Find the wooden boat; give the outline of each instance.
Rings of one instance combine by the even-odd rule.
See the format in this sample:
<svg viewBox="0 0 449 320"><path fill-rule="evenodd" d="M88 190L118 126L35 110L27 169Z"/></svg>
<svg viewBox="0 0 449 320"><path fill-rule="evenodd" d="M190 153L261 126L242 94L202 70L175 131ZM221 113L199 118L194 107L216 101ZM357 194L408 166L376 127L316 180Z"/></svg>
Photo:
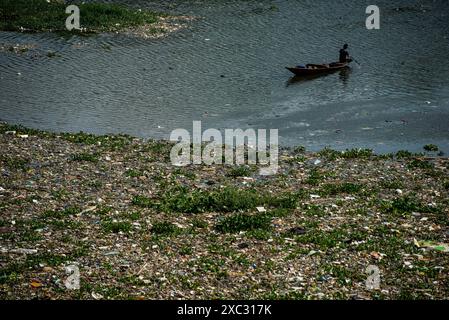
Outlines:
<svg viewBox="0 0 449 320"><path fill-rule="evenodd" d="M334 63L326 64L308 64L304 66L289 67L285 67L297 76L307 76L311 75L329 73L349 67L349 62L345 63L333 62Z"/></svg>

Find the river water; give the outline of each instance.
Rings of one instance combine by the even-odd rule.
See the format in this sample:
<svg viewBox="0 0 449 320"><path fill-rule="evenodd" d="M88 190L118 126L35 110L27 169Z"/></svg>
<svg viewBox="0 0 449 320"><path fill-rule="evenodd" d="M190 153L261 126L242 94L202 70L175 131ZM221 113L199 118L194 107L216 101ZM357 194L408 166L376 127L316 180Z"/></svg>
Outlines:
<svg viewBox="0 0 449 320"><path fill-rule="evenodd" d="M380 30L367 30L365 26L365 8L373 1L285 0L273 1L223 0L133 1L115 1L125 3L137 8L147 8L198 17L188 28L162 39L148 40L121 35L104 35L66 38L53 34L26 34L0 32L0 45L31 44L35 47L22 55L0 51L0 119L52 131L82 131L96 133L124 133L147 138L167 138L174 128L192 129L192 120L201 120L203 128L278 128L282 145L303 145L312 150L328 146L338 149L353 147L370 147L381 153L403 149L419 152L424 144L433 143L449 153L449 2L445 0L423 1L375 1L381 11ZM350 71L302 81L293 81L284 66L335 61L342 43L350 44L350 52L361 65L353 64ZM55 51L58 57L47 57L47 51Z"/></svg>

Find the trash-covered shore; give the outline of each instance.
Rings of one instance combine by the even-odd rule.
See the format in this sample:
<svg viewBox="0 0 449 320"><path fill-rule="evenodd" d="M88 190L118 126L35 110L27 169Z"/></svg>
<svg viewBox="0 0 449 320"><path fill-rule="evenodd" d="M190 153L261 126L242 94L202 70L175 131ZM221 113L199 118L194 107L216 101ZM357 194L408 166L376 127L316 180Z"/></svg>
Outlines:
<svg viewBox="0 0 449 320"><path fill-rule="evenodd" d="M126 34L147 39L160 38L187 27L187 22L192 21L195 17L181 16L174 16L163 13L111 3L76 3L78 17L82 11L82 23L74 29L67 30L66 20L70 18L69 13L74 13L73 8L69 7L69 3L62 0L5 0L0 3L0 14L2 18L0 22L0 31L8 31L34 33L41 32L53 32L63 34L72 34L85 35L103 33L109 33ZM15 52L13 45L7 45L10 51Z"/></svg>
<svg viewBox="0 0 449 320"><path fill-rule="evenodd" d="M419 155L403 151L388 155L376 155L365 149L342 152L325 149L317 153L308 153L300 147L280 150L280 166L277 175L259 176L256 166L194 165L180 168L171 165L169 158L171 143L163 141L147 141L127 136L97 136L86 134L55 134L4 124L0 124L0 298L5 299L341 299L449 299L449 162L447 157L434 157L436 146ZM79 288L70 287L67 281L70 267L79 268Z"/></svg>

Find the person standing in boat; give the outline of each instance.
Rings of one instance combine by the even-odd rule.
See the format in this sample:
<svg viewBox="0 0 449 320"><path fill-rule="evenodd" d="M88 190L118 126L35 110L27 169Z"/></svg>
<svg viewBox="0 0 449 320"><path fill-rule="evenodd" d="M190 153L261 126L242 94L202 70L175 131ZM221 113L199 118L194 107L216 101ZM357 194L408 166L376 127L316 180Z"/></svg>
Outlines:
<svg viewBox="0 0 449 320"><path fill-rule="evenodd" d="M347 52L348 46L348 44L344 44L343 48L339 50L339 62L342 63L348 63L352 61L350 57L348 50Z"/></svg>

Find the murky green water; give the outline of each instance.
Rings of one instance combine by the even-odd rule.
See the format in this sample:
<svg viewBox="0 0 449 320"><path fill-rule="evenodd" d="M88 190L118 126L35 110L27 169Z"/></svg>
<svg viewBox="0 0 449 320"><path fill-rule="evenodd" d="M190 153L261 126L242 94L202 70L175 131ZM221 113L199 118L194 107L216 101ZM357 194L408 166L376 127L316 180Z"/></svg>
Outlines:
<svg viewBox="0 0 449 320"><path fill-rule="evenodd" d="M314 150L327 145L339 149L349 147L371 147L380 152L402 149L419 151L425 143L434 143L449 152L449 4L446 0L424 1L375 1L381 10L381 30L365 30L366 1L242 1L201 0L195 1L130 1L124 1L138 8L148 8L202 17L190 24L188 29L159 40L146 40L117 35L104 35L88 38L73 37L68 39L51 34L23 34L0 32L0 44L35 44L35 48L24 54L0 52L0 119L53 131L83 131L97 133L112 133L121 132L144 137L167 138L174 128L191 128L193 120L203 120L203 128L279 128L281 145L304 145ZM308 81L288 81L292 75L283 67L300 63L316 63L337 60L339 47L346 42L350 44L350 52L362 65L354 64L350 72L345 74L338 73ZM51 58L46 56L47 51L56 51L60 56Z"/></svg>

